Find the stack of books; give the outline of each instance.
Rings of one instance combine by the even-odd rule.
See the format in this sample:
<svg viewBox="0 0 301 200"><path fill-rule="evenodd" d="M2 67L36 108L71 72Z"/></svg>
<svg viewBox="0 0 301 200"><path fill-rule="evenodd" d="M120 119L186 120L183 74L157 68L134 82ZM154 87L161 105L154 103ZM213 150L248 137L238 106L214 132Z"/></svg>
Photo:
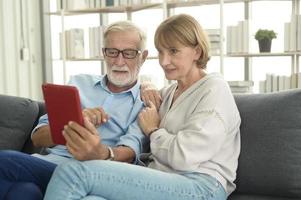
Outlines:
<svg viewBox="0 0 301 200"><path fill-rule="evenodd" d="M253 92L253 88L254 82L252 81L228 81L228 83L233 94L242 94L251 93Z"/></svg>
<svg viewBox="0 0 301 200"><path fill-rule="evenodd" d="M216 55L220 54L220 41L221 43L220 30L218 29L206 29L207 34L210 42L210 50L212 55Z"/></svg>

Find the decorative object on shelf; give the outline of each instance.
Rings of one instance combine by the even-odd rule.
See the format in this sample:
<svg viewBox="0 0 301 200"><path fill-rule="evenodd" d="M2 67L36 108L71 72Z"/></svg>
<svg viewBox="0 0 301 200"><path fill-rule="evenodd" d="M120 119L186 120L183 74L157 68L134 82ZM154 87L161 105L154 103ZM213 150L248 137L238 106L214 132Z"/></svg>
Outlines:
<svg viewBox="0 0 301 200"><path fill-rule="evenodd" d="M277 38L277 33L276 33L272 30L263 29L259 29L256 33L255 35L255 39L258 41L259 47L259 51L262 52L271 52L271 49L272 39Z"/></svg>

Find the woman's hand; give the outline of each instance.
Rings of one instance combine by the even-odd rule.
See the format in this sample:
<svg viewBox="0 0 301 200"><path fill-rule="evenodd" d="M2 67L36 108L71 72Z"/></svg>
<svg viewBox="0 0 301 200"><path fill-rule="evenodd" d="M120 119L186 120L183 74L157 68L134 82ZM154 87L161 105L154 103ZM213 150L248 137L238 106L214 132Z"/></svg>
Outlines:
<svg viewBox="0 0 301 200"><path fill-rule="evenodd" d="M154 103L158 111L162 101L161 96L159 92L156 87L151 83L146 82L141 84L141 91L140 95L142 100L145 104L150 101Z"/></svg>
<svg viewBox="0 0 301 200"><path fill-rule="evenodd" d="M109 117L101 107L96 107L98 108L85 108L82 112L84 118L88 118L89 121L96 127L100 126L102 124L107 122Z"/></svg>
<svg viewBox="0 0 301 200"><path fill-rule="evenodd" d="M158 90L154 89L146 88L144 90L142 86L141 88L141 98L144 103L151 102L155 105L156 109L159 110L159 108L162 102L162 99L160 94Z"/></svg>
<svg viewBox="0 0 301 200"><path fill-rule="evenodd" d="M138 116L138 122L141 128L146 136L149 136L153 131L158 129L160 122L160 117L155 105L150 101L147 104L149 105L141 111Z"/></svg>

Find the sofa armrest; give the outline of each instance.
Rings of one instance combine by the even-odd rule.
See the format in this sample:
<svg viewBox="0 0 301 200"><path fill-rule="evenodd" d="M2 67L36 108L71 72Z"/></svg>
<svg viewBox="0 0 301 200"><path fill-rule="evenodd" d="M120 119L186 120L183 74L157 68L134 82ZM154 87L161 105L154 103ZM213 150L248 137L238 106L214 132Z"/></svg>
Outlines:
<svg viewBox="0 0 301 200"><path fill-rule="evenodd" d="M41 149L35 149L32 145L30 139L30 135L33 128L39 117L44 111L40 111L39 105L42 108L44 104L38 105L39 103L26 98L3 95L0 95L0 108L1 112L0 119L0 149L9 149L21 151L24 151L28 153L39 151Z"/></svg>

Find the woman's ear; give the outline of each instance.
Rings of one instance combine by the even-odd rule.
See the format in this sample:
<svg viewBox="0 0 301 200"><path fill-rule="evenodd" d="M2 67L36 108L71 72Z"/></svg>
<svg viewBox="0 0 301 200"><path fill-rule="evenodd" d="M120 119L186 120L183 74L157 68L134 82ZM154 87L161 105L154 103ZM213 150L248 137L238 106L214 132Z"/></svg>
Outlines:
<svg viewBox="0 0 301 200"><path fill-rule="evenodd" d="M202 54L202 49L198 46L196 46L195 49L195 60L199 60Z"/></svg>

